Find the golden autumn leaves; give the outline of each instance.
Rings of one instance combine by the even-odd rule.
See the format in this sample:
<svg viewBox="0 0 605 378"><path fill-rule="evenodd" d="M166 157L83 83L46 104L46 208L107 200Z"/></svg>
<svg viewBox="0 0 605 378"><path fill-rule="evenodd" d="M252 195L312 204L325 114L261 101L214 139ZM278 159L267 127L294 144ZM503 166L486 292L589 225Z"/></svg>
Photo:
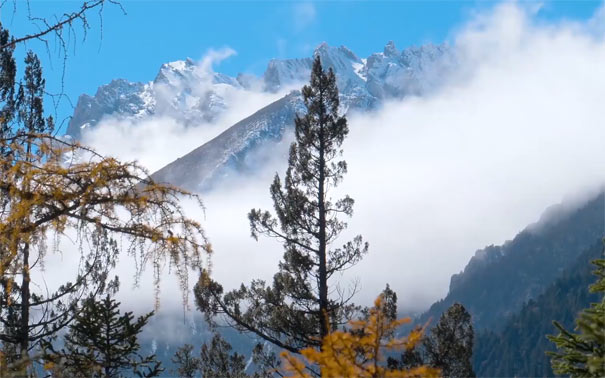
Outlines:
<svg viewBox="0 0 605 378"><path fill-rule="evenodd" d="M281 353L285 368L290 377L312 378L312 376L307 370L308 363L317 367L322 377L331 378L351 377L394 378L429 377L440 377L440 370L424 366L402 370L390 369L384 366L384 352L404 349L411 349L421 340L424 329L415 329L406 337L400 338L392 337L399 326L411 322L410 318L394 320L389 319L384 310L384 302L381 294L376 300L366 320L351 321L351 331L333 331L324 338L321 350L310 348L303 349L301 353L306 362L286 352Z"/></svg>
<svg viewBox="0 0 605 378"><path fill-rule="evenodd" d="M49 231L61 235L68 229L75 230L80 241L88 235L105 231L116 237L126 237L125 250L140 260L154 264L155 279L159 279L159 271L155 268L163 261L168 261L178 272L182 287L186 287L187 267L201 268L203 259L212 251L202 227L197 221L187 217L180 203L183 198L193 199L201 206L198 197L173 186L155 183L148 176L147 172L135 162L121 162L111 157L103 157L76 143L72 143L44 134L22 133L11 138L0 140L0 147L4 152L0 158L0 190L2 197L0 214L0 277L14 276L21 268L16 257L24 244L43 245Z"/></svg>

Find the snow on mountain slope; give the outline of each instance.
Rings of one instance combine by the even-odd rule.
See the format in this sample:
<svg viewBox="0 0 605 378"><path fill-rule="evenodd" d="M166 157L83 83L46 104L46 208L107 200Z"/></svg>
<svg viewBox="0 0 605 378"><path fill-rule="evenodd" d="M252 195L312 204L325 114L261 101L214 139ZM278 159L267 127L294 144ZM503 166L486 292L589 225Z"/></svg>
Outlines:
<svg viewBox="0 0 605 378"><path fill-rule="evenodd" d="M187 60L168 63L162 65L154 81L145 84L141 83L132 83L122 79L114 80L110 83L100 87L94 97L84 94L80 96L73 116L68 126L67 134L79 140L84 130L93 128L105 117L111 116L120 119L132 119L137 120L152 116L166 116L174 118L186 125L194 125L201 122L211 122L230 107L224 99L232 90L244 90L243 86L234 78L227 75L212 72L191 60Z"/></svg>
<svg viewBox="0 0 605 378"><path fill-rule="evenodd" d="M231 127L213 139L154 173L152 177L157 181L170 183L194 191L202 191L209 188L219 179L225 177L231 169L241 171L253 169L256 162L248 160L249 153L256 149L281 140L285 132L286 127L294 122L295 115L303 110L303 104L299 92L293 91L292 93L262 109Z"/></svg>
<svg viewBox="0 0 605 378"><path fill-rule="evenodd" d="M437 46L430 44L406 49L401 52L396 48L393 42L389 42L385 47L383 53L372 54L368 59L361 72L367 79L367 88L371 95L380 99L392 97L402 97L408 95L421 95L437 87L443 78L443 74L454 65L454 60L446 45Z"/></svg>
<svg viewBox="0 0 605 378"><path fill-rule="evenodd" d="M313 57L299 59L271 60L261 79L252 75L240 74L237 78L214 72L204 64L198 64L190 59L163 64L155 79L148 83L135 83L122 79L117 79L99 88L94 96L81 95L66 133L79 140L82 130L92 128L104 117L111 116L122 118L140 118L156 115L169 115L191 124L201 120L210 121L230 107L225 100L225 93L233 89L251 90L255 82L261 82L263 91L275 92L304 84L309 78ZM400 97L411 94L421 94L438 86L441 73L453 65L452 55L446 45L428 45L408 48L400 52L390 41L381 53L372 54L368 59L361 59L345 46L333 47L323 43L316 48L314 55L319 55L324 66L332 68L337 76L337 83L342 94L345 105L364 109L374 107L379 100L390 97Z"/></svg>
<svg viewBox="0 0 605 378"><path fill-rule="evenodd" d="M281 60L273 59L269 61L267 68L263 76L264 85L266 90L274 92L283 87L287 87L292 85L296 85L308 79L310 75L313 59L309 57L308 58L298 59L293 59Z"/></svg>
<svg viewBox="0 0 605 378"><path fill-rule="evenodd" d="M116 114L125 115L136 117L153 114L154 105L155 101L149 96L150 88L150 84L132 83L122 79L116 79L105 85L99 87L94 97L84 94L80 96L73 115L69 123L66 134L74 138L79 139L83 130L93 128L104 116Z"/></svg>
<svg viewBox="0 0 605 378"><path fill-rule="evenodd" d="M138 120L156 116L171 117L191 127L211 122L231 108L229 93L233 91L260 91L270 93L276 93L300 87L309 80L313 57L299 59L271 60L262 78L241 74L237 78L214 72L207 65L197 64L190 59L164 64L153 82L146 84L117 80L99 88L95 96L81 95L67 133L78 140L83 133L95 127L103 117ZM324 67L334 69L341 97L341 111L346 114L349 110L366 111L374 109L385 99L425 94L439 87L442 79L455 64L454 56L446 45L427 45L399 50L390 41L380 53L376 53L363 60L344 46L334 47L322 42L315 50L313 56L319 56ZM163 168L153 176L191 190L199 190L211 185L211 181L222 176L229 167L240 171L255 168L245 163L248 154L266 146L265 142L281 140L288 127L292 128L295 114L304 110L300 96L294 92L264 108L233 126L217 137Z"/></svg>

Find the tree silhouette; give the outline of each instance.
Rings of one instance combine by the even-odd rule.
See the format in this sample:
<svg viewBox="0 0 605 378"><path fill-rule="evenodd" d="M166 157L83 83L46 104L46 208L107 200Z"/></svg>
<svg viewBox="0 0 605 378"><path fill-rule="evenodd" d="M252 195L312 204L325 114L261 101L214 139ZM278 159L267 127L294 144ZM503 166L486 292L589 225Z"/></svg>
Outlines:
<svg viewBox="0 0 605 378"><path fill-rule="evenodd" d="M307 110L306 114L297 117L295 123L295 142L291 145L285 180L276 175L270 188L275 214L255 208L249 214L252 235L255 239L262 235L278 239L284 244L284 256L270 286L260 279L229 293L223 293L223 287L203 272L195 289L196 303L210 322L216 314L223 314L229 323L240 331L253 333L279 347L295 353L308 346L321 347L321 341L330 331L346 324L358 308L349 302L356 290L346 293L333 280L333 276L357 263L368 250L360 235L338 247L333 245L347 225L339 216L352 216L354 200L348 196L333 201L329 195L330 190L339 184L347 170L346 162L338 159L342 152L341 146L348 133L347 119L339 114L339 97L334 72L330 69L325 72L318 56L314 62L309 85L303 86L302 95Z"/></svg>

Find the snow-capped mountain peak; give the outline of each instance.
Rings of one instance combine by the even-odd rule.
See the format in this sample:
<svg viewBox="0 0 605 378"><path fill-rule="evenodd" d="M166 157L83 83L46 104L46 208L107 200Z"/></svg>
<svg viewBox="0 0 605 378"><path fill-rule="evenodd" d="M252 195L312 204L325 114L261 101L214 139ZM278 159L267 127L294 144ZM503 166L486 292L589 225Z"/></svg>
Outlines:
<svg viewBox="0 0 605 378"><path fill-rule="evenodd" d="M445 45L426 45L398 50L394 42L389 41L381 52L370 55L367 59L360 58L345 46L331 46L324 42L315 49L312 57L293 59L270 59L263 75L239 74L237 78L213 71L208 61L196 62L190 59L171 62L162 65L155 79L147 83L133 83L120 79L100 87L95 96L81 95L67 133L78 140L83 133L95 128L103 117L129 118L135 121L157 115L171 117L193 128L211 122L229 109L232 91L262 91L272 93L298 88L308 82L314 58L319 56L324 67L335 72L341 99L341 110L344 114L349 110L368 111L380 104L384 99L426 94L439 86L455 63L450 49ZM292 127L295 115L303 108L300 94L295 92L250 116L199 148L161 170L161 178L193 190L208 186L210 182L220 176L222 169L235 164L238 169L253 169L246 165L246 155L272 142L280 141L286 130Z"/></svg>

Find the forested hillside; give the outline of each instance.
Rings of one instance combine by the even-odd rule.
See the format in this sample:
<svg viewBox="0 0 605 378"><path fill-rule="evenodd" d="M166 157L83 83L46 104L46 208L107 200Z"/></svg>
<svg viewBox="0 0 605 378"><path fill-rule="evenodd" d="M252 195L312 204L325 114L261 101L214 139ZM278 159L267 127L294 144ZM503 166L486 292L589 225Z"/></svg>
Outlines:
<svg viewBox="0 0 605 378"><path fill-rule="evenodd" d="M589 262L602 256L603 250L602 240L598 240L592 247L583 252L569 268L540 296L527 302L518 314L513 315L504 324L502 331L496 332L485 330L476 335L473 359L474 368L478 376L490 377L515 376L553 376L549 357L544 353L548 350L554 350L554 344L545 338L558 332L551 322L556 319L567 329L574 329L574 321L579 311L600 299L597 294L589 293L588 286L597 280L592 271L596 268Z"/></svg>
<svg viewBox="0 0 605 378"><path fill-rule="evenodd" d="M569 210L569 206L562 205L550 209L537 224L528 227L517 235L514 239L501 246L490 246L476 252L462 273L454 275L451 280L449 293L445 298L432 305L428 312L421 316L420 320L438 319L441 313L455 302L463 304L473 316L473 321L477 330L488 329L502 329L505 319L519 311L524 303L537 297L559 277L564 270L576 261L579 255L603 236L604 224L604 198L602 193L574 210Z"/></svg>

